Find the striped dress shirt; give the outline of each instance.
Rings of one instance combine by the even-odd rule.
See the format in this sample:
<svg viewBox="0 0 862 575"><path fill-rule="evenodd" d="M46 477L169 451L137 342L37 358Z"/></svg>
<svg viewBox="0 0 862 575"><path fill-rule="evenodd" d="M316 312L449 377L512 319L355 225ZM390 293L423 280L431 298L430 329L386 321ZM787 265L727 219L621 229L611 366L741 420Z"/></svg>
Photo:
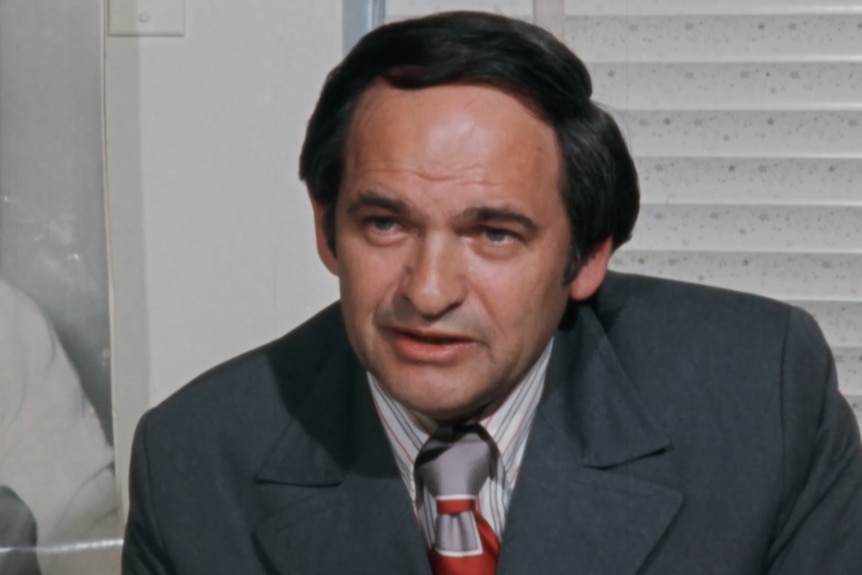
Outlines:
<svg viewBox="0 0 862 575"><path fill-rule="evenodd" d="M495 476L486 481L479 494L477 505L479 511L492 527L498 539L502 539L508 505L516 483L525 447L537 406L543 390L548 362L553 344L551 340L538 360L498 407L478 421L493 439L500 455ZM376 407L394 452L398 468L413 501L416 514L429 548L433 543L436 508L430 494L418 492L414 474L414 462L419 451L436 427L433 420L409 410L390 396L375 377L369 373L368 379Z"/></svg>

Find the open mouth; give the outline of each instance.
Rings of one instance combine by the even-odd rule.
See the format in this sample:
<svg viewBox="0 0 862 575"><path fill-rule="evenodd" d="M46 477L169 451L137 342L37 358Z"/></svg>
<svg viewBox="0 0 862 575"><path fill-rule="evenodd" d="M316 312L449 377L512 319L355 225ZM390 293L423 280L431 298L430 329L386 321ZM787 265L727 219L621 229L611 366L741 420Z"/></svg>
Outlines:
<svg viewBox="0 0 862 575"><path fill-rule="evenodd" d="M397 355L408 362L423 364L450 364L464 358L464 354L468 354L473 347L474 340L460 335L441 332L430 332L396 329L391 329L391 343Z"/></svg>
<svg viewBox="0 0 862 575"><path fill-rule="evenodd" d="M399 335L422 343L438 345L450 345L466 343L470 341L468 338L444 334L424 333L398 330L394 331Z"/></svg>

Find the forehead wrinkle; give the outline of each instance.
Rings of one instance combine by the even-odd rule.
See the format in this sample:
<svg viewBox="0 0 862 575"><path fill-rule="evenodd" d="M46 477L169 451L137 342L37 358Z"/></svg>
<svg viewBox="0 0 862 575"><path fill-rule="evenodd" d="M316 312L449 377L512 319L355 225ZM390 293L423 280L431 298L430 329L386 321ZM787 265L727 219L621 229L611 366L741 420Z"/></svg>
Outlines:
<svg viewBox="0 0 862 575"><path fill-rule="evenodd" d="M395 160L380 160L370 164L353 166L356 168L355 176L373 178L375 174L381 174L397 176L403 175L434 183L454 182L460 185L480 185L488 187L497 187L505 183L488 177L486 167L479 163L461 166L453 166L446 162L435 161L424 158L420 161L414 161L409 164ZM437 169L438 164L443 169Z"/></svg>

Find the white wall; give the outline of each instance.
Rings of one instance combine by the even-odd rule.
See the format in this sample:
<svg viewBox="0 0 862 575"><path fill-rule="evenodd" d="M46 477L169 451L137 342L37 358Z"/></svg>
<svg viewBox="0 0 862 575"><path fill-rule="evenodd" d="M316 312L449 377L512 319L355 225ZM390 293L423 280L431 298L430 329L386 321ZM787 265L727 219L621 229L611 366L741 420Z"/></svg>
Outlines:
<svg viewBox="0 0 862 575"><path fill-rule="evenodd" d="M314 250L310 210L304 189L297 177L297 160L305 125L325 75L341 56L340 0L317 0L214 2L207 0L185 0L186 18L184 37L107 37L106 44L105 96L108 215L113 296L113 376L118 480L125 488L129 446L134 425L144 409L162 400L202 370L283 333L337 296L337 285L318 262Z"/></svg>

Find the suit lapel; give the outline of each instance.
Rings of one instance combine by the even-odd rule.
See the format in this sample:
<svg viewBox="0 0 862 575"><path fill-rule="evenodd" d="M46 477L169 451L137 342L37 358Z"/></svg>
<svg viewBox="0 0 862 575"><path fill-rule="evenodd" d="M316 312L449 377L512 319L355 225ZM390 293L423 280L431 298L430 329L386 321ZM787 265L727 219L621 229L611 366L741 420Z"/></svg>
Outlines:
<svg viewBox="0 0 862 575"><path fill-rule="evenodd" d="M534 421L518 482L509 508L497 575L580 573L636 574L660 541L682 504L668 440L650 419L615 354L599 320L591 307L579 306L573 328L558 333L548 371L545 392ZM335 575L350 572L430 575L425 547L407 494L368 390L364 372L345 340L332 353L304 399L290 402L290 423L258 472L254 490L263 511L254 532L254 540L265 563L274 573Z"/></svg>
<svg viewBox="0 0 862 575"><path fill-rule="evenodd" d="M266 563L277 573L328 575L361 571L376 574L430 573L425 548L407 491L400 476L365 380L365 373L345 342L329 359L319 378L293 415L291 423L257 474L255 488L266 511L254 534L254 539Z"/></svg>
<svg viewBox="0 0 862 575"><path fill-rule="evenodd" d="M547 376L545 392L535 418L518 481L509 509L497 575L515 575L539 572L550 575L570 572L633 574L643 565L680 508L683 496L673 488L677 483L668 441L644 411L592 308L579 306L573 329L558 333Z"/></svg>

